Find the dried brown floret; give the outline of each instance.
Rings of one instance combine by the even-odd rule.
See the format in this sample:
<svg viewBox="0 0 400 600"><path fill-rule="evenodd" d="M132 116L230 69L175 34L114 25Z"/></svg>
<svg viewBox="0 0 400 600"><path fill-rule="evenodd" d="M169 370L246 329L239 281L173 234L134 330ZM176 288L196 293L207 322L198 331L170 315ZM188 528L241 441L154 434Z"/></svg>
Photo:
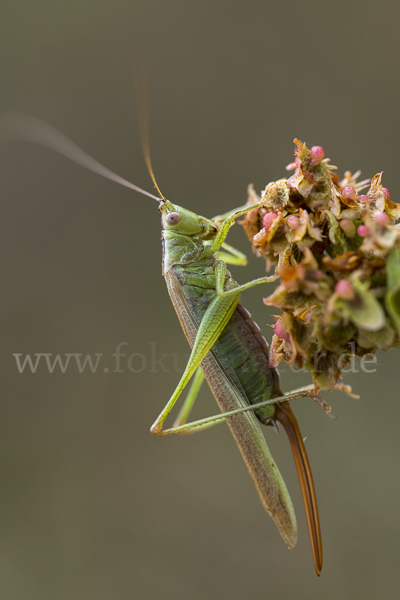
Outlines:
<svg viewBox="0 0 400 600"><path fill-rule="evenodd" d="M353 174L348 170L340 182L321 146L309 148L296 139L295 162L287 166L287 170L296 170L291 177L268 184L261 196L266 200L264 208L247 213L242 223L255 251L266 258L268 269L273 262L278 263L277 273L281 283L264 302L283 310L276 322L270 352L270 363L275 367L282 359L300 368L306 366L312 374L316 389L333 389L353 354L360 357L373 354L377 349L400 347L400 226L394 223L400 216L400 204L391 201L389 191L382 186L382 173L375 174L369 185L369 180L358 181L360 170ZM256 202L260 197L249 187L249 204ZM369 188L365 195L360 193L365 187Z"/></svg>

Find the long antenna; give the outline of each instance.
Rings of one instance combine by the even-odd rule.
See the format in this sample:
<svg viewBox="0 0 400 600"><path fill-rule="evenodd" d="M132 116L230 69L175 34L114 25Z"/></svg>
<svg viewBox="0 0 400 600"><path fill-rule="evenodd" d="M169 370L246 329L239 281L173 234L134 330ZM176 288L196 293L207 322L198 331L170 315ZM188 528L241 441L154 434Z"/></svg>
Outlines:
<svg viewBox="0 0 400 600"><path fill-rule="evenodd" d="M0 114L0 142L17 141L25 141L37 143L55 151L86 168L104 177L158 201L161 199L116 174L88 154L62 133L47 123L39 119L23 113L7 112Z"/></svg>
<svg viewBox="0 0 400 600"><path fill-rule="evenodd" d="M149 174L162 200L166 203L166 199L162 193L157 183L152 166L150 153L149 136L149 104L148 81L144 69L142 68L136 69L135 76L135 83L138 112L141 138L144 157Z"/></svg>

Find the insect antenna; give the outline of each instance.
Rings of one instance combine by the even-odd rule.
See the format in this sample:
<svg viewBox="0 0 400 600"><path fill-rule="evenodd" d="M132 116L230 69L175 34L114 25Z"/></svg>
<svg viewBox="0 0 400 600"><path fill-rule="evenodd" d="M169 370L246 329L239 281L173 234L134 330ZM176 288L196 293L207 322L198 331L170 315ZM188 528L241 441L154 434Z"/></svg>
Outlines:
<svg viewBox="0 0 400 600"><path fill-rule="evenodd" d="M148 171L155 187L157 190L162 201L165 203L166 199L162 193L157 183L154 173L151 161L149 139L149 106L148 81L144 69L142 68L135 71L135 83L138 114L139 118L140 132L144 157Z"/></svg>
<svg viewBox="0 0 400 600"><path fill-rule="evenodd" d="M88 154L61 132L43 121L37 118L21 113L7 112L0 115L0 142L17 141L24 141L33 142L46 147L64 156L86 168L106 178L122 185L142 194L159 201L159 198L116 174Z"/></svg>

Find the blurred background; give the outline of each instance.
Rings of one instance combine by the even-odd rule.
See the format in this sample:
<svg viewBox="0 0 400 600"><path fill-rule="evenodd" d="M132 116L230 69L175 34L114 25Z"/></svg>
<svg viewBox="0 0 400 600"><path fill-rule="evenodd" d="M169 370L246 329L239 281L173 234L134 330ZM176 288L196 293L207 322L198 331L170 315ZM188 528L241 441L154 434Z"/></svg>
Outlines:
<svg viewBox="0 0 400 600"><path fill-rule="evenodd" d="M271 519L264 512L239 453L225 424L190 437L157 439L148 429L172 393L189 352L161 275L160 225L156 202L106 180L41 147L23 142L0 146L1 187L2 375L0 451L0 596L9 600L212 599L223 598L370 599L395 597L399 587L400 518L398 352L379 353L375 373L348 373L345 380L362 396L359 401L340 394L325 395L338 419L332 422L312 400L295 400L294 407L305 437L317 487L324 546L324 566L320 580L315 576L299 488L287 440L268 428L266 436L291 492L299 520L299 545L289 553ZM3 4L0 28L1 110L17 110L34 115L56 127L109 168L149 191L154 191L142 157L134 87L134 66L144 62L150 83L150 137L153 165L160 188L169 199L209 218L244 203L249 182L259 191L270 181L286 175L285 165L293 160L293 138L322 147L340 171L362 169L364 178L384 169L384 184L397 202L400 18L398 2L306 2L102 0L60 2L16 0ZM14 354L35 356L40 353L65 358L67 354L100 355L96 373L87 366L81 374L73 356L64 374L57 365L51 374L42 356L34 374L27 365L20 374ZM270 340L271 312L261 302L274 285L247 291L242 300ZM251 255L249 267L231 269L240 283L263 275L264 263ZM282 386L285 391L309 383L309 376L282 369ZM199 417L216 413L215 401L205 387L193 415ZM235 226L228 242L251 254L241 227ZM121 360L118 369L113 355L120 344Z"/></svg>

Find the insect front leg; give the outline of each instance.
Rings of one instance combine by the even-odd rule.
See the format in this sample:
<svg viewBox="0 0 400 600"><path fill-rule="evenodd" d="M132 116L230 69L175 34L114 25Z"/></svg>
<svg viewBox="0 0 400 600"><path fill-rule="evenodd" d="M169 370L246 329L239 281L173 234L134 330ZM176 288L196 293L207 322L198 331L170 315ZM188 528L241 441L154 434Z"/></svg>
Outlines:
<svg viewBox="0 0 400 600"><path fill-rule="evenodd" d="M227 237L230 227L233 225L235 220L241 216L252 210L256 210L265 204L265 200L260 200L260 201L242 208L234 211L227 216L222 222L219 230L211 245L213 252L218 252L221 247L225 242L225 238Z"/></svg>

